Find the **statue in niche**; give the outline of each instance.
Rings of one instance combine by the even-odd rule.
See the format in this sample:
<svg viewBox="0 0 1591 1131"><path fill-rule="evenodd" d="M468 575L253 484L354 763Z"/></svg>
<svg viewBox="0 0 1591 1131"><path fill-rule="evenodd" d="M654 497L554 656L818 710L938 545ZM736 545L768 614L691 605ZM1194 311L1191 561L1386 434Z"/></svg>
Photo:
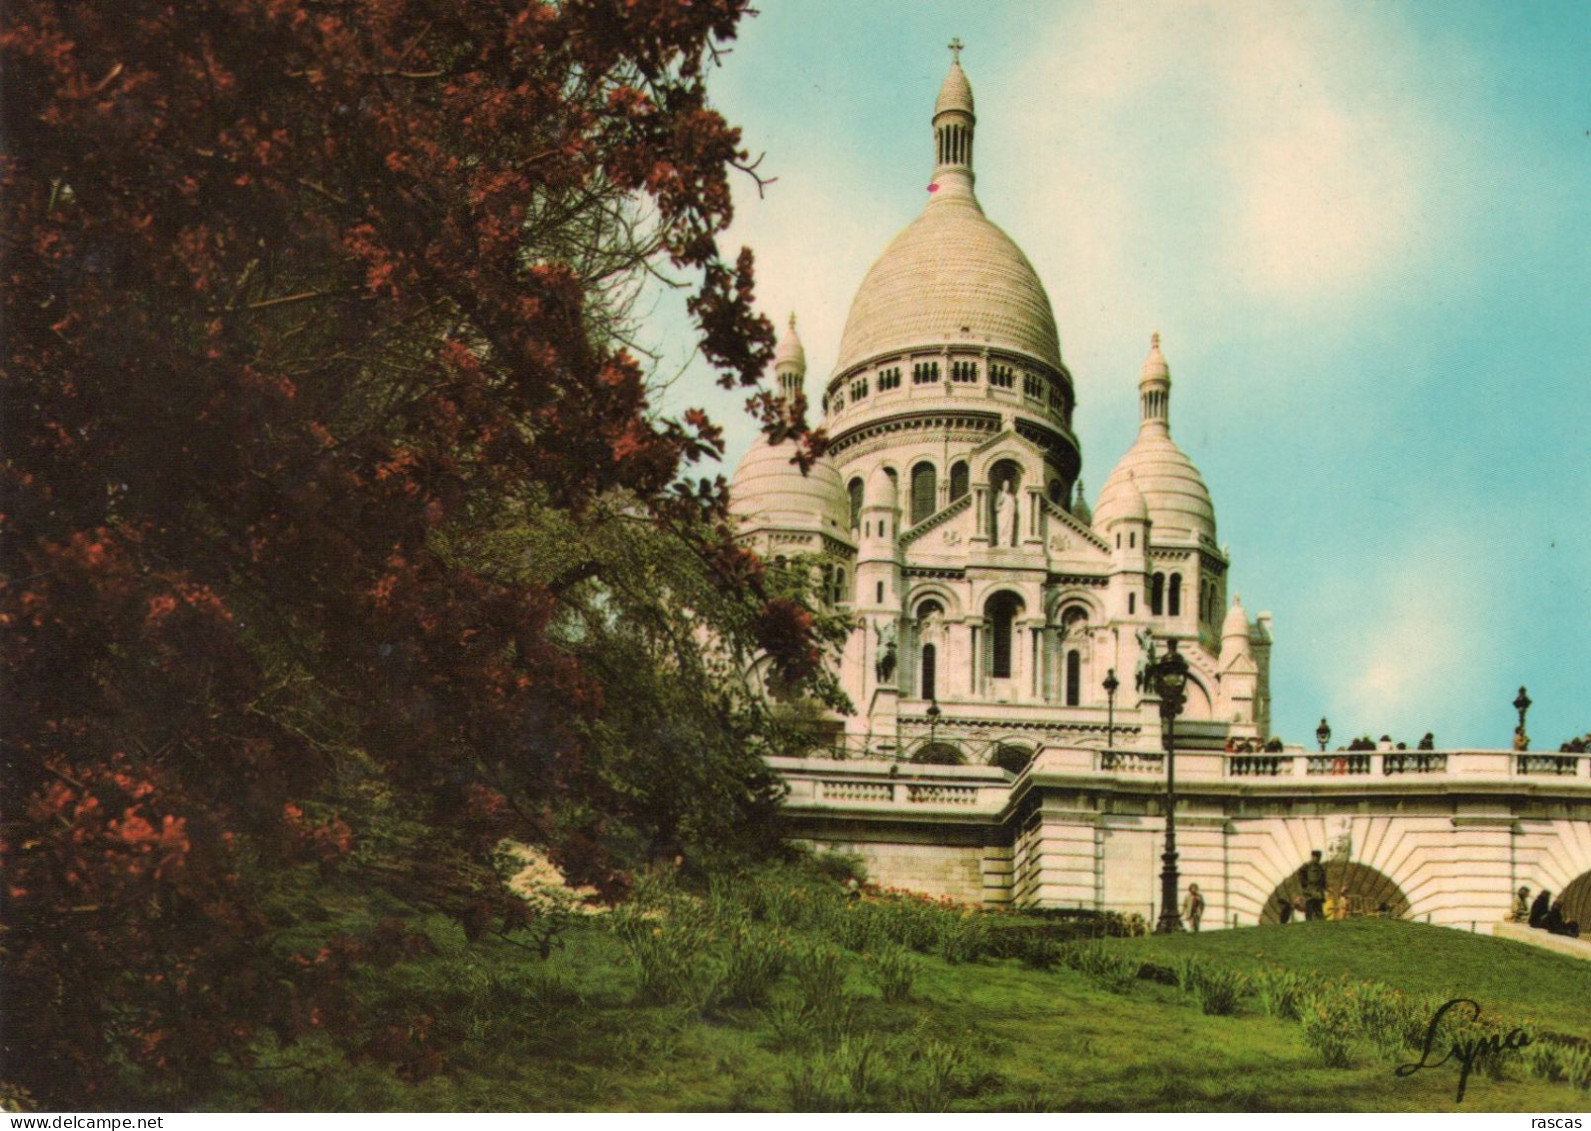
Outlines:
<svg viewBox="0 0 1591 1131"><path fill-rule="evenodd" d="M1018 527L1017 500L1012 479L1007 478L994 496L993 505L993 526L991 542L995 545L1007 545L1014 546L1018 544Z"/></svg>
<svg viewBox="0 0 1591 1131"><path fill-rule="evenodd" d="M892 682L897 664L897 653L896 626L893 621L881 621L875 625L878 648L875 666L875 674L879 683L886 684Z"/></svg>
<svg viewBox="0 0 1591 1131"><path fill-rule="evenodd" d="M1145 625L1136 632L1135 637L1140 649L1140 655L1135 674L1135 686L1138 691L1147 692L1153 690L1149 685L1149 671L1157 661L1153 635L1149 626Z"/></svg>

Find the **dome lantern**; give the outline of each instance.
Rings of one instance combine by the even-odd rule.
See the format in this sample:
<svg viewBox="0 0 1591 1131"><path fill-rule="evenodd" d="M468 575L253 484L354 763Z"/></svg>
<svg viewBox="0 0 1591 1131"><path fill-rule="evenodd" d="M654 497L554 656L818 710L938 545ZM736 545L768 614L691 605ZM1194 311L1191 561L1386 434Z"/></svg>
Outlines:
<svg viewBox="0 0 1591 1131"><path fill-rule="evenodd" d="M1160 335L1156 331L1152 336L1150 350L1144 361L1140 383L1141 430L1157 430L1163 433L1169 433L1169 397L1171 385L1169 369L1160 348Z"/></svg>
<svg viewBox="0 0 1591 1131"><path fill-rule="evenodd" d="M774 361L780 396L789 404L794 404L803 391L806 363L803 345L796 331L796 315L790 313L786 332L781 336L777 344Z"/></svg>
<svg viewBox="0 0 1591 1131"><path fill-rule="evenodd" d="M970 194L973 181L973 145L975 125L974 101L970 84L958 61L962 45L958 37L948 44L954 58L938 96L932 121L935 140L935 168L930 192L943 192L957 195Z"/></svg>

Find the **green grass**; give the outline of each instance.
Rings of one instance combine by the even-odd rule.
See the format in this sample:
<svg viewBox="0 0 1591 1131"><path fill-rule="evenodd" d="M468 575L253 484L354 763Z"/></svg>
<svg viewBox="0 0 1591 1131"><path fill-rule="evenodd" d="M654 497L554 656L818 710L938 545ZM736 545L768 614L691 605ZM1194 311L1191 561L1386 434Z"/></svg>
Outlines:
<svg viewBox="0 0 1591 1131"><path fill-rule="evenodd" d="M1316 922L1126 940L1123 947L1147 960L1167 965L1191 955L1236 966L1279 965L1294 970L1383 982L1409 993L1446 999L1465 997L1479 1002L1485 1014L1500 1013L1562 1033L1591 1037L1591 963L1515 942L1413 922L1360 919Z"/></svg>
<svg viewBox="0 0 1591 1131"><path fill-rule="evenodd" d="M454 928L437 920L430 929L439 953L383 972L370 972L358 988L370 1017L387 1022L429 1067L407 1072L310 1042L263 1051L257 1063L232 1075L212 1106L218 1109L730 1111L853 1108L880 1110L1297 1110L1530 1111L1583 1109L1587 1093L1527 1076L1518 1062L1501 1061L1501 1080L1476 1072L1463 1105L1453 1102L1458 1073L1446 1067L1398 1079L1394 1060L1365 1045L1356 1046L1348 1068L1326 1068L1297 1023L1264 1016L1250 999L1232 1016L1206 1016L1195 999L1172 985L1091 975L1062 965L1043 973L1012 959L949 962L932 946L913 956L915 974L907 1000L885 1004L861 954L844 951L844 997L814 1022L812 997L791 962L761 1008L638 1003L638 971L615 931L585 925L547 962L503 942L467 944ZM1416 995L1462 993L1496 1012L1591 1038L1591 966L1508 942L1406 923L1357 921L1095 943L1115 954L1170 967L1187 958L1246 969L1277 965L1322 976L1376 979ZM821 929L757 928L795 948L837 945Z"/></svg>

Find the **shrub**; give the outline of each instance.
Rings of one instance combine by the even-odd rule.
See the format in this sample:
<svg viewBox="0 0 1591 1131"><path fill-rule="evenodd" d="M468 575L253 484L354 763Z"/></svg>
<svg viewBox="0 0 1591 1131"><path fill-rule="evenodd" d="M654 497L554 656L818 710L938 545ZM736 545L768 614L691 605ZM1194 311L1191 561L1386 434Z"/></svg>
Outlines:
<svg viewBox="0 0 1591 1131"><path fill-rule="evenodd" d="M866 863L859 854L836 851L827 851L814 854L809 860L807 866L812 874L823 879L842 885L853 878L859 884L866 883L867 879Z"/></svg>
<svg viewBox="0 0 1591 1131"><path fill-rule="evenodd" d="M1248 989L1248 978L1241 972L1221 967L1210 967L1202 973L1195 988L1194 993L1205 1015L1228 1016L1235 1014Z"/></svg>
<svg viewBox="0 0 1591 1131"><path fill-rule="evenodd" d="M755 1007L766 1002L773 985L789 961L790 947L785 939L768 931L746 926L738 926L730 931L724 943L717 948L710 962L714 980L706 1004Z"/></svg>
<svg viewBox="0 0 1591 1131"><path fill-rule="evenodd" d="M704 972L700 968L708 941L708 933L696 925L680 921L649 917L629 905L619 909L612 918L616 930L637 970L639 1000L658 1004L692 1002L699 999Z"/></svg>
<svg viewBox="0 0 1591 1131"><path fill-rule="evenodd" d="M1256 999L1262 1012L1269 1016L1284 1020L1300 1020L1302 1007L1307 1003L1309 982L1302 975L1280 968L1272 968L1255 972L1251 977Z"/></svg>
<svg viewBox="0 0 1591 1131"><path fill-rule="evenodd" d="M1307 1000L1301 1008L1300 1019L1303 1037L1306 1043L1321 1059L1328 1068L1346 1068L1351 1065L1356 1019L1351 1009L1345 1006L1341 995L1328 990Z"/></svg>
<svg viewBox="0 0 1591 1131"><path fill-rule="evenodd" d="M1108 991L1115 993L1125 993L1136 980L1140 963L1098 943L1080 943L1063 949L1061 960L1066 966L1081 973Z"/></svg>
<svg viewBox="0 0 1591 1131"><path fill-rule="evenodd" d="M906 1071L897 1082L892 1107L917 1112L940 1112L948 1110L951 1101L972 1091L974 1086L966 1055L956 1046L937 1039L930 1039L914 1048L905 1065Z"/></svg>
<svg viewBox="0 0 1591 1131"><path fill-rule="evenodd" d="M845 977L843 953L831 945L819 942L797 949L791 964L802 999L806 1004L818 1008L825 1008L844 997Z"/></svg>
<svg viewBox="0 0 1591 1131"><path fill-rule="evenodd" d="M958 915L946 916L940 926L940 953L949 963L956 964L974 961L984 953L989 944L989 931L986 920L981 912L968 911Z"/></svg>
<svg viewBox="0 0 1591 1131"><path fill-rule="evenodd" d="M878 1083L879 1060L876 1047L870 1037L843 1037L833 1049L803 1058L787 1075L791 1110L800 1111L835 1112L866 1110Z"/></svg>
<svg viewBox="0 0 1591 1131"><path fill-rule="evenodd" d="M898 946L891 946L868 955L865 961L870 980L879 988L883 1001L890 1003L908 1000L917 973L918 963L910 952Z"/></svg>

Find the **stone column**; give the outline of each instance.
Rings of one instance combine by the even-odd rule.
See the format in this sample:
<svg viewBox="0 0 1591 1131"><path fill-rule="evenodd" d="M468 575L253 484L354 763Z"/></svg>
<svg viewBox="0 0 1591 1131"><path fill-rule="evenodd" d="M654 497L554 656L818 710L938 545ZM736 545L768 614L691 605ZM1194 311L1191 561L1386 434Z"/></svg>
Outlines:
<svg viewBox="0 0 1591 1131"><path fill-rule="evenodd" d="M1044 528L1041 499L1043 495L1042 488L1030 486L1026 489L1026 513L1022 516L1022 544L1041 544L1043 540L1043 532Z"/></svg>

